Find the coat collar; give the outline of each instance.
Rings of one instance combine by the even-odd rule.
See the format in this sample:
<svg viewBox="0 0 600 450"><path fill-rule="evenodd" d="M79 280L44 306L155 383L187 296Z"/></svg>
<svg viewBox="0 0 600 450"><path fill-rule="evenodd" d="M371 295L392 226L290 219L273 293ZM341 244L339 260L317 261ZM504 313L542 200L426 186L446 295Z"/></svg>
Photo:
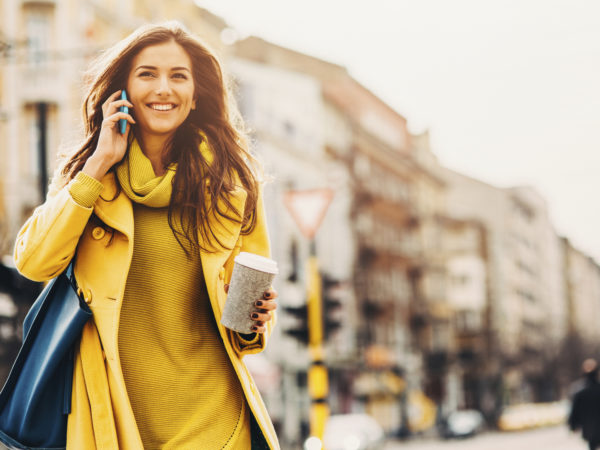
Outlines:
<svg viewBox="0 0 600 450"><path fill-rule="evenodd" d="M94 207L94 212L98 217L101 220L109 226L123 233L132 243L134 232L133 209L131 201L122 190L117 196L117 187L116 178L113 172L110 172L102 178L103 189ZM236 242L240 232L241 224L229 220L212 217L209 219L211 228L219 239L226 247L233 248ZM244 211L245 203L247 192L242 186L238 186L230 195L229 199L236 211ZM225 205L220 204L221 208L225 210Z"/></svg>
<svg viewBox="0 0 600 450"><path fill-rule="evenodd" d="M105 175L101 181L103 188L99 199L96 203L94 213L108 225L122 232L130 239L133 237L133 211L131 201L122 191L116 198L117 190L116 175L112 170ZM205 134L201 132L203 139L198 148L202 155L209 165L214 161L214 156L210 146L208 144L208 139ZM209 180L207 179L207 185Z"/></svg>

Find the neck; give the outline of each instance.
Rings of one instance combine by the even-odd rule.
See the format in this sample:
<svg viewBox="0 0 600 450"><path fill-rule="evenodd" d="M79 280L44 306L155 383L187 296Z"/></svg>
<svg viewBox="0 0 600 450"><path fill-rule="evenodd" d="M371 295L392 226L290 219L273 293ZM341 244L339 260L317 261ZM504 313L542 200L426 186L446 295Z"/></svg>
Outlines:
<svg viewBox="0 0 600 450"><path fill-rule="evenodd" d="M163 161L163 156L167 148L170 139L173 135L141 135L139 139L140 147L145 156L149 159L151 163L156 176L161 176L166 172Z"/></svg>

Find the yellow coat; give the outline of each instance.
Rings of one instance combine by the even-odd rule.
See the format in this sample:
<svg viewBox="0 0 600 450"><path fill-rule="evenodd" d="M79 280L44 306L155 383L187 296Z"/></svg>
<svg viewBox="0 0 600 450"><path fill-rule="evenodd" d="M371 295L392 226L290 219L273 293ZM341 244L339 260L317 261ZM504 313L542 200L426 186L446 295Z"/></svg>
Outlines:
<svg viewBox="0 0 600 450"><path fill-rule="evenodd" d="M14 255L16 266L21 273L34 280L43 281L53 278L64 270L76 251L75 274L79 286L93 313L94 320L87 323L83 331L75 366L72 400L72 410L68 420L67 447L74 449L143 449L142 443L125 387L118 351L118 334L120 310L133 251L133 211L130 199L122 192L112 201L118 189L112 171L102 179L103 191L93 208L85 208L74 201L66 187L51 190L45 203L37 208L18 234ZM212 253L201 251L201 259L206 285L215 319L226 350L243 389L249 406L271 448L278 449L279 444L268 413L252 378L242 359L244 355L263 351L274 324L274 319L267 324L267 331L256 344L244 347L237 335L220 324L220 319L226 298L224 285L230 279L233 266L233 259L241 250L269 257L269 243L262 199L258 203L256 227L251 234L242 236L240 232L240 224L225 220L218 224L215 219L210 225L221 241L233 250L223 250ZM231 195L230 200L237 211L243 211L247 192L239 186Z"/></svg>

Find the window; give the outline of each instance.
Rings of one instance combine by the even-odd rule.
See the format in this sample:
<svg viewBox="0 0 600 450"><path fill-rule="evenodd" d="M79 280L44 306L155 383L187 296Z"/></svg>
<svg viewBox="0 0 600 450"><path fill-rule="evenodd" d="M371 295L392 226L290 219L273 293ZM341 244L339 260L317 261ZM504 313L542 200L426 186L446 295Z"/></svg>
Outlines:
<svg viewBox="0 0 600 450"><path fill-rule="evenodd" d="M451 339L451 335L450 330L447 324L443 323L436 323L432 325L432 351L442 351L448 349L450 345Z"/></svg>
<svg viewBox="0 0 600 450"><path fill-rule="evenodd" d="M39 66L45 63L47 59L47 53L50 47L52 27L53 5L30 4L25 6L24 10L25 24L25 33L27 38L29 50L29 63L35 66Z"/></svg>
<svg viewBox="0 0 600 450"><path fill-rule="evenodd" d="M469 276L465 274L455 274L453 275L452 276L452 283L453 285L458 287L467 285L469 282Z"/></svg>
<svg viewBox="0 0 600 450"><path fill-rule="evenodd" d="M477 311L469 310L463 310L457 312L455 317L457 330L464 332L473 332L480 331L483 327L483 320L481 313Z"/></svg>
<svg viewBox="0 0 600 450"><path fill-rule="evenodd" d="M291 139L295 137L296 131L294 124L289 120L284 120L283 123L283 127L286 137Z"/></svg>

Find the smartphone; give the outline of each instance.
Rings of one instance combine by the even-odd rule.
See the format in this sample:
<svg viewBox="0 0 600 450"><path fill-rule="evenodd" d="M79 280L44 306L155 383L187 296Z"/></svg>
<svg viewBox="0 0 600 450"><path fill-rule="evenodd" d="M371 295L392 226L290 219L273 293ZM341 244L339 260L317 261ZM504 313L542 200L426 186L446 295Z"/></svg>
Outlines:
<svg viewBox="0 0 600 450"><path fill-rule="evenodd" d="M120 119L119 122L119 128L120 134L125 134L126 130L127 122L128 121L124 119ZM120 106L119 111L126 113L128 113L130 109L126 106ZM126 90L125 92L124 88L121 93L121 100L127 100Z"/></svg>

